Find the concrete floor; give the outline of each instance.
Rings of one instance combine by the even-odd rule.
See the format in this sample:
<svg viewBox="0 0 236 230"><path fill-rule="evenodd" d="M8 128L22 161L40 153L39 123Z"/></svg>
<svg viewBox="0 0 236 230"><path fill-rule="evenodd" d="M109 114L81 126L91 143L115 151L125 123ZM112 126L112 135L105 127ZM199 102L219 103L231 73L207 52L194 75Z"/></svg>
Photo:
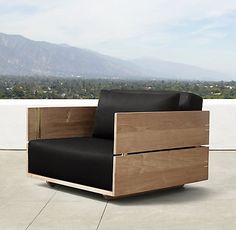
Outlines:
<svg viewBox="0 0 236 230"><path fill-rule="evenodd" d="M106 202L101 195L61 186L50 188L43 182L30 178L26 177L26 153L22 151L0 151L0 230L19 230L23 229L36 230L46 229L53 230L91 230L133 230L131 229L140 230L166 230L200 230L204 229L211 230L236 230L236 152L211 152L210 157L210 177L208 181L187 185L183 188L169 191L154 192L149 194L126 198L119 200Z"/></svg>

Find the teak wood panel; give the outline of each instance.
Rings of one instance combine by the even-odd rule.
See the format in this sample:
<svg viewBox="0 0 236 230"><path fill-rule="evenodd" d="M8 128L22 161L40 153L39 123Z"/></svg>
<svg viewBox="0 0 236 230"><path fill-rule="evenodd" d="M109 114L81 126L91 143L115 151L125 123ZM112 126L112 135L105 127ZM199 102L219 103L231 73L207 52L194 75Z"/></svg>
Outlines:
<svg viewBox="0 0 236 230"><path fill-rule="evenodd" d="M31 108L29 109L28 110L28 140L32 140L40 138L39 137L39 125L40 127L39 120L39 109L37 108Z"/></svg>
<svg viewBox="0 0 236 230"><path fill-rule="evenodd" d="M86 136L90 136L92 133L94 125L94 121L95 117L96 107L47 107L43 108L28 108L28 140L37 139L60 138L65 137Z"/></svg>
<svg viewBox="0 0 236 230"><path fill-rule="evenodd" d="M191 148L175 150L171 150L147 153L139 154L134 154L123 156L115 156L114 165L115 169L114 176L114 196L120 196L154 190L176 186L188 183L200 181L208 179L208 147L197 147L195 148Z"/></svg>
<svg viewBox="0 0 236 230"><path fill-rule="evenodd" d="M120 154L136 152L154 151L164 149L178 148L205 145L209 143L209 111L173 111L171 112L138 112L116 113L115 116L115 129L114 134L115 138L114 143L114 154Z"/></svg>

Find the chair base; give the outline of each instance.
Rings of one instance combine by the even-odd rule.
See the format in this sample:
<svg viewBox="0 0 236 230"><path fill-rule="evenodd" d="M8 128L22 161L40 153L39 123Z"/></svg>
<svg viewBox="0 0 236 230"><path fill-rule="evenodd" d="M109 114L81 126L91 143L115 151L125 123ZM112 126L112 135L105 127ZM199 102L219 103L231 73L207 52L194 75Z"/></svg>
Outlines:
<svg viewBox="0 0 236 230"><path fill-rule="evenodd" d="M172 188L181 187L186 184L202 181L208 179L208 148L204 147L191 147L193 148L188 148L168 150L153 152L133 154L122 156L114 156L114 167L116 170L113 176L113 191L106 190L84 185L56 179L39 175L28 173L29 176L45 180L49 186L52 187L58 184L84 190L101 194L108 200L114 199L160 190Z"/></svg>
<svg viewBox="0 0 236 230"><path fill-rule="evenodd" d="M56 185L57 184L49 181L46 181L46 184L50 187L55 187Z"/></svg>
<svg viewBox="0 0 236 230"><path fill-rule="evenodd" d="M54 185L61 185L70 187L83 190L92 192L104 195L112 196L113 194L113 192L111 191L101 189L88 186L87 186L80 184L73 183L66 181L56 179L39 175L31 173L28 173L28 176L34 178L36 178L42 180L48 184L49 186Z"/></svg>
<svg viewBox="0 0 236 230"><path fill-rule="evenodd" d="M184 187L186 185L184 184L180 185L166 188L163 188L155 190L143 192L138 193L134 194L125 195L119 196L115 196L103 195L104 199L107 199L105 200L110 201L118 199L130 197L135 196L146 194L148 194L159 191L164 191L169 190L180 189Z"/></svg>

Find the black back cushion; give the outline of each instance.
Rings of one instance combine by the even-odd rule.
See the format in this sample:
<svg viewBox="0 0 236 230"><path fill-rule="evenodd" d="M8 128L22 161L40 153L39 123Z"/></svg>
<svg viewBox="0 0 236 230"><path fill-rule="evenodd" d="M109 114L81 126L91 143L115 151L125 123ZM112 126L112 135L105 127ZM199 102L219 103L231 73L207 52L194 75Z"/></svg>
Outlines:
<svg viewBox="0 0 236 230"><path fill-rule="evenodd" d="M96 114L94 134L92 135L95 137L112 139L114 136L114 113L119 112L137 112L160 111L174 111L179 110L179 100L180 94L177 92L162 92L164 93L153 91L148 91L130 90L101 90L97 111Z"/></svg>
<svg viewBox="0 0 236 230"><path fill-rule="evenodd" d="M179 111L180 110L185 111L198 110L202 110L203 98L195 94L186 92L180 92Z"/></svg>
<svg viewBox="0 0 236 230"><path fill-rule="evenodd" d="M169 93L167 94L176 93L180 93L179 103L179 107L178 110L183 111L202 110L203 98L195 94L187 92L169 91L161 91L143 90L127 90L113 89L112 92L116 92L131 93L143 93L147 94L148 93L155 94L159 94Z"/></svg>
<svg viewBox="0 0 236 230"><path fill-rule="evenodd" d="M113 89L112 92L116 92L131 93L143 93L147 94L148 93L155 94L159 94L169 93L167 94L174 93L180 93L179 104L179 109L177 110L183 111L202 110L203 98L195 94L187 92L171 91L162 91L144 90L127 90Z"/></svg>

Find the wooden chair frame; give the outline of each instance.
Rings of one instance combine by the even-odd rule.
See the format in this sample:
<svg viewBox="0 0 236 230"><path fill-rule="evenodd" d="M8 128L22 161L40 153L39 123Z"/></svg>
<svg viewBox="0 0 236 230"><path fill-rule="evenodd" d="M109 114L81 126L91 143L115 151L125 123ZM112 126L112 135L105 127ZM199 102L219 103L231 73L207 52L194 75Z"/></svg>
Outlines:
<svg viewBox="0 0 236 230"><path fill-rule="evenodd" d="M209 111L172 111L170 112L128 112L116 113L114 118L114 143L113 166L113 182L112 191L109 191L46 177L29 173L29 176L40 178L48 182L59 184L103 194L105 196L114 197L118 197L160 189L179 186L185 184L209 179L208 178L208 147L201 145L208 145L209 141ZM93 132L96 107L47 107L43 108L28 108L28 141L35 139L42 139L85 136L91 136Z"/></svg>

